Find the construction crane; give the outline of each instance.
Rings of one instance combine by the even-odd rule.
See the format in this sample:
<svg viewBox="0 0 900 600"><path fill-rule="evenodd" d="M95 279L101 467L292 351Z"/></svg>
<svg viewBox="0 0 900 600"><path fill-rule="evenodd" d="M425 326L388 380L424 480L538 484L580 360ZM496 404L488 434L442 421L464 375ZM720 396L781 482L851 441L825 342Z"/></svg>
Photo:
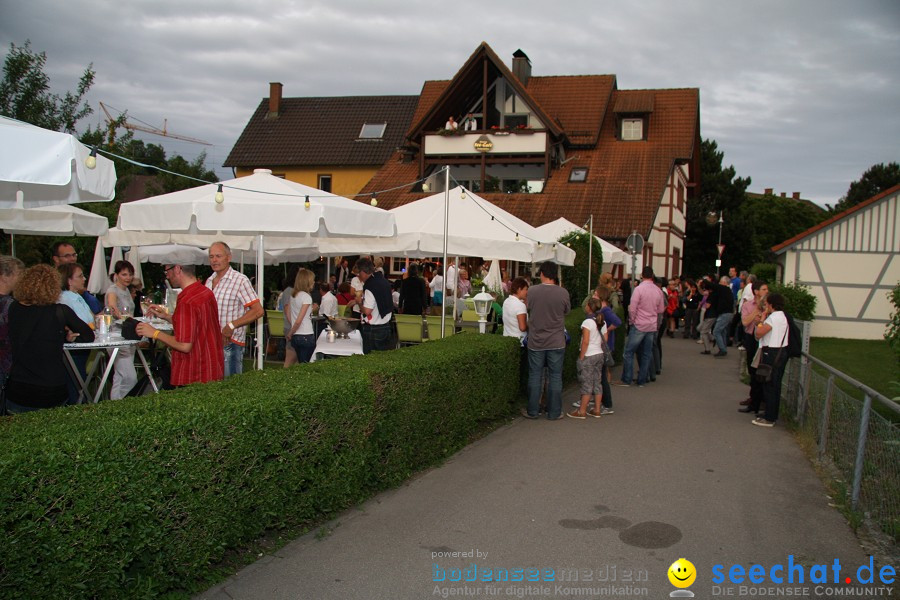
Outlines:
<svg viewBox="0 0 900 600"><path fill-rule="evenodd" d="M130 121L126 120L121 123L124 128L134 131L139 131L161 136L204 145L211 146L211 143L195 138L179 135L168 132L167 127L167 119L165 119L161 129L153 126L137 119L133 119L141 123L140 125ZM109 109L119 112L120 118L124 113L113 107L105 105L102 101L98 103L105 114L108 121L111 127L116 126L117 118L113 117ZM111 131L110 136L114 135Z"/></svg>

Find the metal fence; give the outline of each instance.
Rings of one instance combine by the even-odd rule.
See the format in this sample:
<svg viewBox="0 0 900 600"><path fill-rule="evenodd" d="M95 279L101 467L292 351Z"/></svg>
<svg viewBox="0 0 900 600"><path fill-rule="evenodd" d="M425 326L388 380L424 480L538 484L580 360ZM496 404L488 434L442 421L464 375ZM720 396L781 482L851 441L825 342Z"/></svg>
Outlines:
<svg viewBox="0 0 900 600"><path fill-rule="evenodd" d="M869 387L808 354L809 324L798 321L804 333L803 357L789 360L784 376L780 417L794 426L800 435L817 448L818 460L834 474L833 488L846 497L836 499L845 502L851 510L891 539L894 545L900 543L900 406Z"/></svg>

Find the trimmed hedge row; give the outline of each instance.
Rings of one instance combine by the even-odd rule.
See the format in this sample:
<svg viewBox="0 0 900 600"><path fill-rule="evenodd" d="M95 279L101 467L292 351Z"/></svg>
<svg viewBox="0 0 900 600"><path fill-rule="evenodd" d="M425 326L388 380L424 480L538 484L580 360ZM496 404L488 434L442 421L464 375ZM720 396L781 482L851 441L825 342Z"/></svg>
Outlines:
<svg viewBox="0 0 900 600"><path fill-rule="evenodd" d="M413 472L438 463L469 442L473 434L510 415L518 398L519 349L514 339L463 333L450 338L392 352L319 362L286 370L253 372L214 383L123 401L45 411L0 420L0 501L4 538L0 551L0 596L7 598L43 597L128 598L184 595L206 587L217 578L216 567L230 550L251 544L267 530L299 526L322 518L407 479Z"/></svg>

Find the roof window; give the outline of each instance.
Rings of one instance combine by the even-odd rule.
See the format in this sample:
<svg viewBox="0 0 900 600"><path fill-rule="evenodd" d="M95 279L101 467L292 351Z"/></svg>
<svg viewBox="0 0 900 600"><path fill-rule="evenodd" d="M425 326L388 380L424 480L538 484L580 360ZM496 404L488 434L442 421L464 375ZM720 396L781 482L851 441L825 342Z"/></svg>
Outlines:
<svg viewBox="0 0 900 600"><path fill-rule="evenodd" d="M571 170L568 181L571 182L585 182L587 177L588 169L587 167L576 167Z"/></svg>
<svg viewBox="0 0 900 600"><path fill-rule="evenodd" d="M359 139L382 139L387 125L384 121L379 123L364 123L359 135Z"/></svg>

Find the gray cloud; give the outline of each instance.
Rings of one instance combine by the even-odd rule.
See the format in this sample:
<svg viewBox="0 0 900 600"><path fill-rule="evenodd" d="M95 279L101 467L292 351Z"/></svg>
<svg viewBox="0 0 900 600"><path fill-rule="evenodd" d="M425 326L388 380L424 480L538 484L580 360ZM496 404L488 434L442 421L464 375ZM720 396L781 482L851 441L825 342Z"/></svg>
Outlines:
<svg viewBox="0 0 900 600"><path fill-rule="evenodd" d="M131 116L159 126L167 118L170 131L210 141L207 165L220 166L272 80L284 82L287 96L416 94L426 79L450 79L481 41L487 41L504 60L520 47L530 56L536 75L616 73L620 88L699 87L701 91L701 134L715 139L740 176L752 176L754 190L770 187L832 204L870 164L900 159L898 102L900 87L900 4L889 0L847 3L836 0L717 2L710 0L619 2L459 1L449 5L384 1L149 1L75 0L69 2L0 0L0 46L31 40L34 49L48 52L47 72L57 90L71 89L85 66L93 61L98 77L89 99L98 113L97 101L127 110ZM204 147L150 136L145 138L189 158ZM82 124L101 124L99 113Z"/></svg>

